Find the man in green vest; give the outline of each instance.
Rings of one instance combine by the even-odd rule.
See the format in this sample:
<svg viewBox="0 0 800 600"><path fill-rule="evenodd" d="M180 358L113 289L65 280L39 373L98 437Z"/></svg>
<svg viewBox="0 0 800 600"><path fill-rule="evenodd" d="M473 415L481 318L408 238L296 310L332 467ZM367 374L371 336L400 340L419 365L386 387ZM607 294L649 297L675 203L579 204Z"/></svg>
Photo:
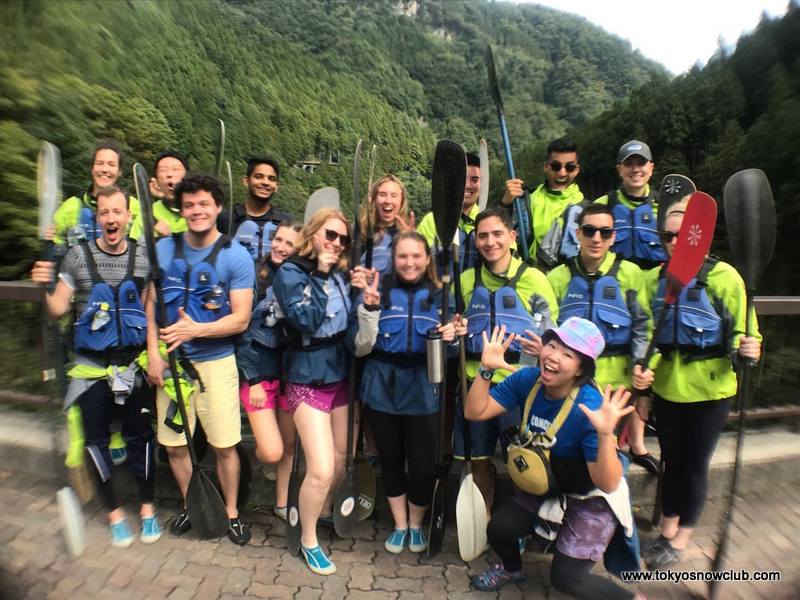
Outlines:
<svg viewBox="0 0 800 600"><path fill-rule="evenodd" d="M176 151L168 149L160 153L155 160L153 171L154 175L150 183L150 189L153 196L159 198L153 205L154 230L157 237L162 237L177 233L184 233L187 229L186 222L175 205L174 189L190 169L188 160L184 155ZM137 216L131 227L130 235L132 239L139 240L143 234L143 226L141 216Z"/></svg>
<svg viewBox="0 0 800 600"><path fill-rule="evenodd" d="M543 164L545 181L529 193L530 203L528 207L533 229L529 250L529 257L542 269L549 270L577 252L577 244L567 244L570 238L565 226L571 222L569 218L564 219L569 208L584 201L584 196L575 180L580 172L576 143L564 138L560 138L551 142L547 148L547 159ZM516 197L522 196L525 190L523 179L511 179L506 182L506 190L500 204L508 208Z"/></svg>

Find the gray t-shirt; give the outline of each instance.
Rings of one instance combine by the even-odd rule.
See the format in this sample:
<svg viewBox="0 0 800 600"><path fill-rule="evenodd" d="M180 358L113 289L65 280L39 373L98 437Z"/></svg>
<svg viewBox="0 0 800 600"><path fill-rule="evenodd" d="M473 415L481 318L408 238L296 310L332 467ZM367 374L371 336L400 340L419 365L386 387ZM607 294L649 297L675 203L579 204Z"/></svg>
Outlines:
<svg viewBox="0 0 800 600"><path fill-rule="evenodd" d="M59 278L75 292L74 302L77 314L81 314L86 307L87 299L93 283L90 270L83 249L80 245L70 247L61 265ZM94 240L88 243L100 277L111 286L116 286L124 279L127 272L129 257L129 251L132 246L131 241L125 253L116 255L107 253L100 249ZM140 295L150 280L150 268L145 244L136 244L136 255L133 275Z"/></svg>

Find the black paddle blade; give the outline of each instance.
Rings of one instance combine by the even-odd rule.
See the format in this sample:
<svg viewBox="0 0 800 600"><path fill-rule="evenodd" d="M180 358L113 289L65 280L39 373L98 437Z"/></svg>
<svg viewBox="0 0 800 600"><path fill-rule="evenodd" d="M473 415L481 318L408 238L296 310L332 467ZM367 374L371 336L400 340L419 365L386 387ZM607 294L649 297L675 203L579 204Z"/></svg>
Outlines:
<svg viewBox="0 0 800 600"><path fill-rule="evenodd" d="M376 481L375 474L370 464L361 456L356 459L354 463L354 469L356 481L356 488L358 496L356 508L356 520L360 522L365 520L371 516L374 509L376 493Z"/></svg>
<svg viewBox="0 0 800 600"><path fill-rule="evenodd" d="M489 88L494 102L499 112L503 112L503 105L498 83L497 79L495 63L491 46L487 44L486 59L486 63L489 81Z"/></svg>
<svg viewBox="0 0 800 600"><path fill-rule="evenodd" d="M432 503L428 515L429 520L428 525L428 544L426 556L430 557L434 556L440 552L442 547L445 530L445 503L444 488L447 482L443 479L437 478L435 484Z"/></svg>
<svg viewBox="0 0 800 600"><path fill-rule="evenodd" d="M333 509L334 530L339 537L352 537L356 513L355 512L357 496L354 470L350 464L350 468L346 472L344 480L337 490L334 498Z"/></svg>
<svg viewBox="0 0 800 600"><path fill-rule="evenodd" d="M231 526L224 502L213 482L199 468L195 467L187 489L186 506L191 520L192 528L200 538L207 539L218 538L224 535Z"/></svg>
<svg viewBox="0 0 800 600"><path fill-rule="evenodd" d="M432 177L432 210L437 236L444 247L448 246L452 241L457 229L463 203L464 190L466 181L466 160L463 148L458 144L450 140L441 140L437 145L434 158Z"/></svg>
<svg viewBox="0 0 800 600"><path fill-rule="evenodd" d="M746 169L731 176L725 185L723 198L725 217L729 241L735 265L743 278L748 290L754 291L774 252L776 233L776 217L775 206L770 184L764 172L759 169Z"/></svg>
<svg viewBox="0 0 800 600"><path fill-rule="evenodd" d="M289 552L293 555L298 555L300 551L301 539L301 528L299 512L299 490L300 486L299 467L299 457L301 449L299 434L295 441L294 454L292 468L288 488L286 530L287 545Z"/></svg>
<svg viewBox="0 0 800 600"><path fill-rule="evenodd" d="M677 174L668 174L663 178L660 189L658 199L658 206L657 225L658 231L664 231L664 222L671 205L687 195L693 194L696 190L696 187L692 180L683 175Z"/></svg>

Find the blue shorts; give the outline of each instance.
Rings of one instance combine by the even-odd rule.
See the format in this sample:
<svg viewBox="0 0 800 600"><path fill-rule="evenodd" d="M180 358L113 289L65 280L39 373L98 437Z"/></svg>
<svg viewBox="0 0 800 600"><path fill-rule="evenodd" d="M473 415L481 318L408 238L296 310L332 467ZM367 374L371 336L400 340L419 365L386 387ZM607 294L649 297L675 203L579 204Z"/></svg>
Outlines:
<svg viewBox="0 0 800 600"><path fill-rule="evenodd" d="M470 454L472 460L484 460L494 457L501 432L512 426L519 428L521 420L521 408L517 406L514 410L508 411L488 421L469 421L470 445ZM463 434L464 420L460 397L456 404L453 440L454 454L455 458L463 460L464 456L464 445ZM505 461L506 448L501 446L501 455Z"/></svg>

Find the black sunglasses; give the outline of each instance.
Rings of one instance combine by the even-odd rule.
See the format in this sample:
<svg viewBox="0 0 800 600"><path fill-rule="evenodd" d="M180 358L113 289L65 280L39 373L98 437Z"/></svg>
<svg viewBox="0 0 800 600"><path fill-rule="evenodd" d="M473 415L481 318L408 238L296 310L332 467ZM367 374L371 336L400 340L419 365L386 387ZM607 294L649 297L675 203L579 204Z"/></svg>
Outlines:
<svg viewBox="0 0 800 600"><path fill-rule="evenodd" d="M571 173L575 171L578 167L578 163L572 162L562 163L558 161L550 161L547 163L551 170L555 172L559 172L563 167L567 173Z"/></svg>
<svg viewBox="0 0 800 600"><path fill-rule="evenodd" d="M659 234L661 240L663 244L668 244L672 242L680 234L677 232L666 231Z"/></svg>
<svg viewBox="0 0 800 600"><path fill-rule="evenodd" d="M606 227L600 228L590 225L582 225L580 228L584 236L590 239L594 237L597 232L600 232L601 238L607 240L611 238L614 233L614 229Z"/></svg>
<svg viewBox="0 0 800 600"><path fill-rule="evenodd" d="M340 234L334 230L326 229L324 231L325 237L327 241L332 242L338 238L342 246L348 246L351 241L351 236L344 234Z"/></svg>

